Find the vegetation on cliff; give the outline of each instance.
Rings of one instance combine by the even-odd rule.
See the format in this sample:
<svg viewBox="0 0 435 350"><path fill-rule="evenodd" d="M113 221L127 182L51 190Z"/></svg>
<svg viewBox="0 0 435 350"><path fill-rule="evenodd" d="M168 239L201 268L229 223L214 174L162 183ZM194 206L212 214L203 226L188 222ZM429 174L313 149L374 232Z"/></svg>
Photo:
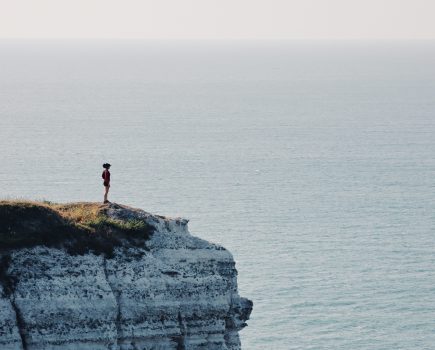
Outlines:
<svg viewBox="0 0 435 350"><path fill-rule="evenodd" d="M113 219L106 215L109 206L96 203L82 203L60 204L48 202L20 201L0 201L0 251L39 245L64 248L71 254L84 254L90 252L97 254L104 254L108 257L112 257L114 247L124 245L144 245L144 243L154 231L153 226L142 220L131 219L127 220Z"/></svg>

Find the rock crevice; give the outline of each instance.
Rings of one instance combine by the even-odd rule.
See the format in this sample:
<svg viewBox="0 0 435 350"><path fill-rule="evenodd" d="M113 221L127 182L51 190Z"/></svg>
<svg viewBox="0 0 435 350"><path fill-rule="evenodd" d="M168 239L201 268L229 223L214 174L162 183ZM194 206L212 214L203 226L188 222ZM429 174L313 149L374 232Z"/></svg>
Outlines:
<svg viewBox="0 0 435 350"><path fill-rule="evenodd" d="M22 347L23 350L27 350L28 348L26 339L25 334L25 326L23 316L22 316L20 311L15 302L15 299L13 295L11 295L10 300L12 308L13 309L15 314L16 322L18 328L18 332L20 336Z"/></svg>
<svg viewBox="0 0 435 350"><path fill-rule="evenodd" d="M11 325L16 325L16 334L17 332L21 341L21 349L27 350L27 343L25 335L25 327L23 318L19 309L15 301L15 296L14 292L15 288L15 280L9 275L8 271L11 260L9 253L1 256L0 261L0 289L1 287L0 294L2 297L2 303L5 311L12 311L12 318L9 323L9 334L4 331L5 337L14 335L13 329ZM13 338L13 343L17 343L16 336L14 340Z"/></svg>
<svg viewBox="0 0 435 350"><path fill-rule="evenodd" d="M116 306L116 317L114 321L115 322L116 332L116 337L114 345L115 349L119 349L118 341L122 339L121 317L122 317L121 307L120 300L120 294L121 292L116 291L113 287L111 282L110 281L107 266L107 259L105 256L103 259L103 269L106 280L107 283L111 290L114 297L115 302Z"/></svg>

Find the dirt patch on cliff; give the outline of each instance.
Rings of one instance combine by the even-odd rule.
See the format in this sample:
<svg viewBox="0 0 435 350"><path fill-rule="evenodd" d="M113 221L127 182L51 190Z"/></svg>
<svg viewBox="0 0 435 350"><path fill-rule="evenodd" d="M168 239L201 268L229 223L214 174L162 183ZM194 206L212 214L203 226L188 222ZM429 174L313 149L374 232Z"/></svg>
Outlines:
<svg viewBox="0 0 435 350"><path fill-rule="evenodd" d="M121 220L110 218L105 214L107 206L96 203L82 203L58 204L47 202L17 201L0 201L0 250L7 250L40 245L63 248L72 254L85 254L89 252L97 254L104 254L110 258L113 254L113 250L116 246L129 245L139 246L144 245L146 241L154 231L154 227L143 220Z"/></svg>

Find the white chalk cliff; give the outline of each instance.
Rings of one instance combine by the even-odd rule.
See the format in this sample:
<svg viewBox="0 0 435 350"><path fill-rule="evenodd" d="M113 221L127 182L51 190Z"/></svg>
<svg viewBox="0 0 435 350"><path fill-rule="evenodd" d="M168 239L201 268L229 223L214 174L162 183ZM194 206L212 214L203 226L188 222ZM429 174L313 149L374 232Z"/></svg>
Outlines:
<svg viewBox="0 0 435 350"><path fill-rule="evenodd" d="M97 255L90 252L83 255L71 254L65 249L38 245L7 251L8 260L0 276L0 350L35 350L86 349L90 350L123 349L240 349L239 331L244 327L252 309L252 301L238 296L235 263L231 253L224 248L193 236L189 233L186 219L170 219L120 205L110 204L105 212L110 218L143 220L156 230L144 244L116 247L113 256ZM6 255L4 248L0 255Z"/></svg>

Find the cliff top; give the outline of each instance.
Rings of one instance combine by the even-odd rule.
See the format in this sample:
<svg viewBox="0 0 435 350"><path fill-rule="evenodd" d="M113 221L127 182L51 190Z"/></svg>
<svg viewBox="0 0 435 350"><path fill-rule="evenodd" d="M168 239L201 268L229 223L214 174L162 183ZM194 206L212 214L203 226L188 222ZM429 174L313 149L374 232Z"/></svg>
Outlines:
<svg viewBox="0 0 435 350"><path fill-rule="evenodd" d="M91 251L97 254L103 253L110 257L113 253L113 248L127 243L135 245L144 243L154 231L153 225L138 215L131 215L124 218L115 218L107 214L111 208L121 208L128 209L128 212L135 213L136 209L111 203L105 204L87 202L62 204L48 202L24 201L0 201L0 250L6 250L41 245L53 247L62 247L72 254L84 254Z"/></svg>

